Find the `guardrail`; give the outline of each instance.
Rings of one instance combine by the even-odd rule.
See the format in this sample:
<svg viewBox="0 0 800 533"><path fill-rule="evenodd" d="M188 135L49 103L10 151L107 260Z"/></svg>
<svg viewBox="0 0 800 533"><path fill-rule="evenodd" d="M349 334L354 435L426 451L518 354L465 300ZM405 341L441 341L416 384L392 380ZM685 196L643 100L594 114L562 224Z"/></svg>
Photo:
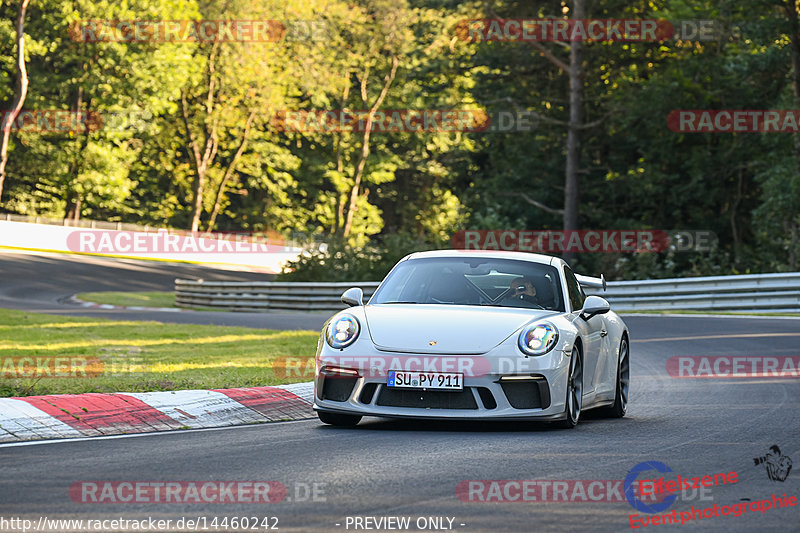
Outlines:
<svg viewBox="0 0 800 533"><path fill-rule="evenodd" d="M340 300L341 294L347 289L354 286L362 287L365 301L375 292L380 282L343 283L301 282L239 282L199 281L175 279L176 307L203 307L222 308L235 311L260 311L283 310L312 311L337 311L346 307Z"/></svg>
<svg viewBox="0 0 800 533"><path fill-rule="evenodd" d="M0 221L29 223L33 224L57 226L92 229L100 229L124 231L137 231L148 232L157 231L158 228L147 225L141 225L130 223L100 221L88 219L79 219L53 218L31 215L19 215L8 213L0 213Z"/></svg>
<svg viewBox="0 0 800 533"><path fill-rule="evenodd" d="M679 278L656 280L609 282L607 293L593 289L586 293L599 295L607 299L615 310L665 310L676 309L701 311L706 310L729 311L771 311L796 312L800 311L800 273L778 273L772 274Z"/></svg>
<svg viewBox="0 0 800 533"><path fill-rule="evenodd" d="M586 294L596 294L608 299L614 310L623 311L651 310L750 311L800 312L800 272L735 276L722 276L633 281L608 282L606 291L590 288ZM374 292L380 282L350 282L338 283L298 282L231 282L175 280L176 305L180 307L201 307L220 308L237 311L261 311L284 310L311 311L337 311L346 307L340 300L341 293L354 285L363 289L366 301Z"/></svg>

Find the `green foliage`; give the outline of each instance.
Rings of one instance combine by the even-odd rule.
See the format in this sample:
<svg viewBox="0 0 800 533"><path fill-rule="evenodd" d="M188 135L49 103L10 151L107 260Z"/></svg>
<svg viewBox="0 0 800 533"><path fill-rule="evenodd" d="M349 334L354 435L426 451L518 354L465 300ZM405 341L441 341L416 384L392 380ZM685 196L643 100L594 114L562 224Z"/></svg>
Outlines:
<svg viewBox="0 0 800 533"><path fill-rule="evenodd" d="M278 281L328 281L332 282L343 281L380 281L400 259L413 252L434 249L434 245L415 236L407 234L386 235L381 241L358 247L333 239L324 245L311 248L302 254L296 261L290 262L286 265L282 274L278 276Z"/></svg>
<svg viewBox="0 0 800 533"><path fill-rule="evenodd" d="M233 0L223 3L210 0L54 0L31 3L27 24L30 89L26 109L90 110L134 119L92 132L16 132L12 134L6 190L0 204L5 211L56 216L70 215L189 228L197 169L189 131L202 147L211 138L217 154L210 160L201 199L200 224L222 230L269 230L328 244L327 252L311 251L291 267L286 279L379 280L399 257L418 248L447 247L452 234L461 229L560 229L564 192L564 152L568 114L568 77L534 45L510 42L467 42L457 37L459 21L491 17L520 18L564 17L572 2L416 0ZM720 238L716 251L649 254L583 254L574 265L585 272L605 271L609 278L658 277L797 269L800 252L800 134L752 133L675 133L665 126L666 115L680 109L800 109L800 98L792 88L791 30L784 3L770 0L633 1L605 0L586 6L592 18L714 19L723 30L715 40L586 43L584 117L593 125L581 131L580 227L599 229L711 230ZM360 184L356 179L365 139L362 131L284 131L275 122L276 111L368 110L384 88L396 57L399 64L381 110L469 109L489 112L534 112L540 119L529 132L372 132ZM70 25L81 20L196 20L202 18L268 20L313 23L313 38L291 36L274 42L182 43L81 43L70 39ZM0 0L0 101L6 109L13 96L15 0ZM568 62L569 44L542 43L554 57ZM350 233L343 235L352 192L356 193ZM525 195L550 208L545 210L525 200ZM247 120L255 112L252 128L245 136Z"/></svg>

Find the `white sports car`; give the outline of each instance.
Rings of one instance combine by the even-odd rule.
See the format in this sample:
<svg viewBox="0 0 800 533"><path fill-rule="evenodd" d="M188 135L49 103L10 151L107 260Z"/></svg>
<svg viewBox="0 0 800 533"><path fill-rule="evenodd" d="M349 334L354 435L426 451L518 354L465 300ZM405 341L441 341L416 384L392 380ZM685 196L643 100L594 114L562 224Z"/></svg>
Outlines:
<svg viewBox="0 0 800 533"><path fill-rule="evenodd" d="M605 279L576 276L562 258L527 253L447 250L409 254L392 269L365 306L361 289L352 287L343 294L342 301L352 307L335 314L324 326L317 348L314 408L322 422L335 425L356 425L363 416L402 418L545 420L570 428L578 423L582 410L601 408L608 417L623 417L626 411L629 387L629 335L626 325L603 298L585 295L583 287L605 288Z"/></svg>

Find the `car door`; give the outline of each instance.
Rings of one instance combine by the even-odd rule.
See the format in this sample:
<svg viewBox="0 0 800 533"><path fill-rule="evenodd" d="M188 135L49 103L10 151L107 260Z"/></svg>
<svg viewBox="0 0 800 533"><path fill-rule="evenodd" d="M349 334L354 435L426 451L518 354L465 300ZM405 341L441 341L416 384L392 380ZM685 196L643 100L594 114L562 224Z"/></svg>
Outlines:
<svg viewBox="0 0 800 533"><path fill-rule="evenodd" d="M607 330L606 323L603 315L596 315L586 321L578 316L586 297L575 276L569 267L565 265L564 272L571 310L576 316L574 323L577 328L581 331L584 342L583 359L583 373L584 396L593 395L597 387L599 377L606 364L603 357L603 349L606 342Z"/></svg>

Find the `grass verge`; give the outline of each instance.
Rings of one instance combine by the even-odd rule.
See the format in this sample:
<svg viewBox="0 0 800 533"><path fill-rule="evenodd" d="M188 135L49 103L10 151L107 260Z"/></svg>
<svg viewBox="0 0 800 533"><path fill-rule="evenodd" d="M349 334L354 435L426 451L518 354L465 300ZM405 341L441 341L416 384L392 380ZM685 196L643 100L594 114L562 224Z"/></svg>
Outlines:
<svg viewBox="0 0 800 533"><path fill-rule="evenodd" d="M99 292L81 293L76 296L81 300L93 303L127 307L177 308L175 304L175 292L121 292L107 291L105 292ZM190 307L181 307L184 309L205 311L228 312L229 309L200 306L192 306Z"/></svg>
<svg viewBox="0 0 800 533"><path fill-rule="evenodd" d="M175 296L174 292L91 292L78 294L77 297L82 300L88 302L128 307L138 306L143 307L153 307L170 308L175 307Z"/></svg>
<svg viewBox="0 0 800 533"><path fill-rule="evenodd" d="M237 327L173 324L64 317L0 309L0 397L93 392L133 392L261 386L310 381L309 371L286 373L286 358L297 366L298 361L313 361L318 333L311 331L280 331ZM314 371L312 363L301 367Z"/></svg>

